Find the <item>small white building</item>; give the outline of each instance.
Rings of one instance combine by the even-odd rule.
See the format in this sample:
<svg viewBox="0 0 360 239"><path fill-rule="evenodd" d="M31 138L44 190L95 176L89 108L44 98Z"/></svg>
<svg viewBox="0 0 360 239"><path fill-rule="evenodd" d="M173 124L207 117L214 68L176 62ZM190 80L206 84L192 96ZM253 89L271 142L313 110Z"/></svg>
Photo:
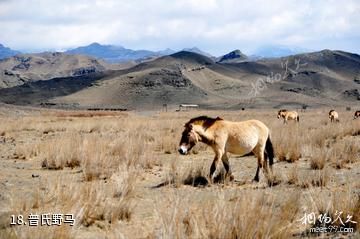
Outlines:
<svg viewBox="0 0 360 239"><path fill-rule="evenodd" d="M187 110L191 109L195 109L199 108L199 105L195 104L181 104L180 103L179 108L177 111Z"/></svg>

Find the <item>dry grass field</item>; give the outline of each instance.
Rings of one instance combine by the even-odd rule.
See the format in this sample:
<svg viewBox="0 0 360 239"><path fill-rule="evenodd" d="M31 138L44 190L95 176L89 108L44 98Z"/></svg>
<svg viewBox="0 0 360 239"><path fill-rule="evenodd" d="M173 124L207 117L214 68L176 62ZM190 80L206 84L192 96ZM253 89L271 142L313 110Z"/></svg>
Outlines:
<svg viewBox="0 0 360 239"><path fill-rule="evenodd" d="M147 113L129 112L33 111L12 110L0 111L0 238L170 238L301 238L306 237L333 238L359 238L360 221L360 120L352 120L352 112L339 111L340 123L330 123L327 117L328 109L317 109L300 112L300 123L289 122L286 126L276 118L276 110L214 111L197 111L164 113L156 112ZM220 180L216 183L209 183L208 174L213 157L211 149L202 144L197 145L188 156L179 156L177 149L184 123L198 115L219 116L225 119L237 121L249 119L260 119L271 129L276 158L273 167L274 177L266 178L262 173L260 183L251 182L256 170L257 162L254 156L240 157L231 154L230 163L235 178L232 182ZM23 215L26 223L29 215L47 214L74 214L75 225L48 226L10 225L12 215ZM334 220L341 211L340 219L330 225L339 227L342 220L347 228L353 228L353 233L315 233L310 231L311 224L303 224L301 218L313 212L317 216L325 213ZM316 226L324 226L321 219L316 218ZM356 223L346 222L349 214Z"/></svg>

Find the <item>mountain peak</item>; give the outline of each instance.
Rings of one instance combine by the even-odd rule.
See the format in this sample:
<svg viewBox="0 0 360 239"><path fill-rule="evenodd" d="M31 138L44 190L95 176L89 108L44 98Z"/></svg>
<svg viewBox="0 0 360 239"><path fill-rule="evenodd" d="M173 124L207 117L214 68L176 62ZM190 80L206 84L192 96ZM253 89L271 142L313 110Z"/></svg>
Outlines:
<svg viewBox="0 0 360 239"><path fill-rule="evenodd" d="M320 51L321 53L326 54L334 54L334 51L333 51L329 49L324 49Z"/></svg>
<svg viewBox="0 0 360 239"><path fill-rule="evenodd" d="M93 47L94 48L105 47L105 45L103 45L97 42L94 42L90 44L87 46L83 46L86 47Z"/></svg>
<svg viewBox="0 0 360 239"><path fill-rule="evenodd" d="M202 51L197 47L193 47L189 48L185 48L182 50L187 51Z"/></svg>
<svg viewBox="0 0 360 239"><path fill-rule="evenodd" d="M182 51L192 52L195 53L211 58L212 58L214 57L210 54L201 50L197 47L193 47L191 48L184 48Z"/></svg>
<svg viewBox="0 0 360 239"><path fill-rule="evenodd" d="M220 57L219 62L224 63L237 63L242 62L248 60L248 57L244 54L238 49L232 51L227 54L223 55L225 56Z"/></svg>
<svg viewBox="0 0 360 239"><path fill-rule="evenodd" d="M184 60L186 61L195 63L205 65L213 64L214 63L212 59L202 54L194 52L188 51L182 50L184 51L177 52L171 55L170 56L174 58Z"/></svg>
<svg viewBox="0 0 360 239"><path fill-rule="evenodd" d="M231 52L230 53L240 54L244 54L238 49L237 49L235 50L234 50Z"/></svg>

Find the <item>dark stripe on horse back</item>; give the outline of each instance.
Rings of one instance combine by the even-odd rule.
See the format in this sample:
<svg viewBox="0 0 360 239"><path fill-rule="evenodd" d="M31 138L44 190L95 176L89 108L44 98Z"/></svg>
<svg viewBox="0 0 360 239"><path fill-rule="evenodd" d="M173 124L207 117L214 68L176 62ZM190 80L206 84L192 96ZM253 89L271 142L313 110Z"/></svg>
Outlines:
<svg viewBox="0 0 360 239"><path fill-rule="evenodd" d="M192 118L188 123L187 121L186 126L193 123L198 122L203 122L202 125L205 130L210 127L217 121L223 120L223 119L219 117L215 118L213 118L206 116L198 116L200 117Z"/></svg>

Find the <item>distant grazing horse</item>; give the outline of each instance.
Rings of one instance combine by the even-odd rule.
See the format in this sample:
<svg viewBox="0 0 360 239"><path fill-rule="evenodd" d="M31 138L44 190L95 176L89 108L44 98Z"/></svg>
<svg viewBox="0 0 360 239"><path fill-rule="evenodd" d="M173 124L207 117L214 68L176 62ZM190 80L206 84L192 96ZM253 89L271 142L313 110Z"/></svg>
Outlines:
<svg viewBox="0 0 360 239"><path fill-rule="evenodd" d="M339 117L338 113L334 110L330 110L329 113L329 118L331 122L339 122Z"/></svg>
<svg viewBox="0 0 360 239"><path fill-rule="evenodd" d="M203 142L212 148L215 153L215 157L210 168L210 175L212 182L219 172L219 167L222 163L226 171L226 176L229 176L231 181L233 178L230 168L227 152L243 156L251 152L254 153L258 160L258 165L254 179L255 181L259 181L259 169L263 167L264 173L268 175L267 158L269 158L270 168L272 172L272 167L274 155L273 147L270 138L269 129L261 122L257 120L251 120L239 122L233 122L224 120L218 117L214 119L206 116L201 116L192 119L185 124L181 139L179 146L179 153L184 155L188 153L197 142Z"/></svg>
<svg viewBox="0 0 360 239"><path fill-rule="evenodd" d="M277 117L278 119L283 118L284 125L285 124L287 124L287 121L290 120L294 120L298 122L299 122L299 116L297 112L295 111L288 111L285 109L281 109L283 110L279 110L278 113Z"/></svg>
<svg viewBox="0 0 360 239"><path fill-rule="evenodd" d="M354 115L354 119L356 119L360 117L360 111L358 111L360 110L356 111Z"/></svg>

